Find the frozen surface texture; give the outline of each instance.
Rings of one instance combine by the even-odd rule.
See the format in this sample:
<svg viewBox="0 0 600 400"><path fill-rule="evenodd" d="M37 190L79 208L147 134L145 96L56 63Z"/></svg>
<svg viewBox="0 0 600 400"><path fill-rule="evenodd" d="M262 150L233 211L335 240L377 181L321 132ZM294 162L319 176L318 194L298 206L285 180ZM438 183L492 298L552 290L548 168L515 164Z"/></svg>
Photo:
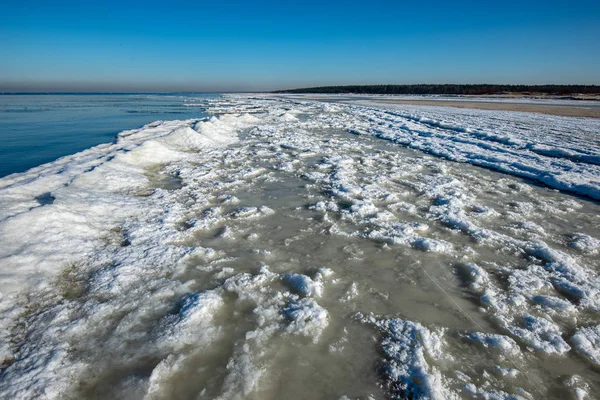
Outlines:
<svg viewBox="0 0 600 400"><path fill-rule="evenodd" d="M337 399L473 399L594 398L600 391L600 227L600 121L520 113L331 101L299 101L283 97L231 95L188 104L215 116L203 120L160 121L120 134L116 140L0 180L0 398L97 399L282 399L328 398Z"/></svg>

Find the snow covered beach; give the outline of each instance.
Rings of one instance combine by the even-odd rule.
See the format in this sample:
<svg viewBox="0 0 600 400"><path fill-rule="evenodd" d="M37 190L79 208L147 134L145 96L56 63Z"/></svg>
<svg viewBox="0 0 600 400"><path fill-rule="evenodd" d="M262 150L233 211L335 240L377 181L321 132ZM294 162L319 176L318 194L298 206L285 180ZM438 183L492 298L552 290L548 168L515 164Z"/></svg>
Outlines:
<svg viewBox="0 0 600 400"><path fill-rule="evenodd" d="M514 99L460 98L456 99L448 98L436 99L428 98L416 99L412 98L398 99L381 99L380 102L394 104L445 106L460 108L492 110L513 111L539 113L559 116L600 118L600 103L598 100L590 101L579 100L567 101L540 100L532 99Z"/></svg>
<svg viewBox="0 0 600 400"><path fill-rule="evenodd" d="M119 139L0 180L0 229L1 353L0 398L220 398L224 399L333 398L592 398L600 389L600 120L512 112L376 104L369 100L348 104L258 96L233 95L187 104L217 116L204 120L160 121L119 135Z"/></svg>

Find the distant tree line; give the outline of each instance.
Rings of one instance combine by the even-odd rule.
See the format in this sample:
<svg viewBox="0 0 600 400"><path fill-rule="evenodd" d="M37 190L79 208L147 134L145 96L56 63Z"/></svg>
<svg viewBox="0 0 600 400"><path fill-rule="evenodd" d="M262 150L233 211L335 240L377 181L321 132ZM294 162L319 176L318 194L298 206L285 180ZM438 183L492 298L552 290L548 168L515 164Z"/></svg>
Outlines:
<svg viewBox="0 0 600 400"><path fill-rule="evenodd" d="M277 91L274 93L314 93L337 94L408 94L427 95L431 94L450 95L482 95L499 94L512 92L516 92L524 94L531 93L539 93L555 95L588 94L600 94L600 86L596 85L508 85L486 84L414 84L412 85L364 85L330 86L284 90Z"/></svg>

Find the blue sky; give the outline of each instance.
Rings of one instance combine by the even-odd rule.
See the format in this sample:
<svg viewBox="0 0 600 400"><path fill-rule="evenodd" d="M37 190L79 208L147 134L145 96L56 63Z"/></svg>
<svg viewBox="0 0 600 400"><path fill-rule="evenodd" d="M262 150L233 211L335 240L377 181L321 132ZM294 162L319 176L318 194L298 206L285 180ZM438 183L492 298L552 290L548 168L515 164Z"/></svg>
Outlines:
<svg viewBox="0 0 600 400"><path fill-rule="evenodd" d="M52 1L2 0L0 19L0 91L199 91L263 90L332 84L434 83L555 83L600 84L600 0L544 1L505 1L496 3L481 1L295 1L112 1Z"/></svg>

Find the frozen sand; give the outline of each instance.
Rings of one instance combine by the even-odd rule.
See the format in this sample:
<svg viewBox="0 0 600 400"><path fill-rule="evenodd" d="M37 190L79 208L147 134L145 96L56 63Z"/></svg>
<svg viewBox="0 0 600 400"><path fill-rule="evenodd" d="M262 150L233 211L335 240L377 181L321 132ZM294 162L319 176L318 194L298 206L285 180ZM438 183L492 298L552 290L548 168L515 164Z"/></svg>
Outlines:
<svg viewBox="0 0 600 400"><path fill-rule="evenodd" d="M437 106L461 108L472 109L495 110L540 113L549 115L575 117L600 118L600 108L571 107L551 104L547 105L515 104L517 103L496 103L471 100L460 101L444 100L410 100L378 99L377 102L392 104L421 105L422 106Z"/></svg>

